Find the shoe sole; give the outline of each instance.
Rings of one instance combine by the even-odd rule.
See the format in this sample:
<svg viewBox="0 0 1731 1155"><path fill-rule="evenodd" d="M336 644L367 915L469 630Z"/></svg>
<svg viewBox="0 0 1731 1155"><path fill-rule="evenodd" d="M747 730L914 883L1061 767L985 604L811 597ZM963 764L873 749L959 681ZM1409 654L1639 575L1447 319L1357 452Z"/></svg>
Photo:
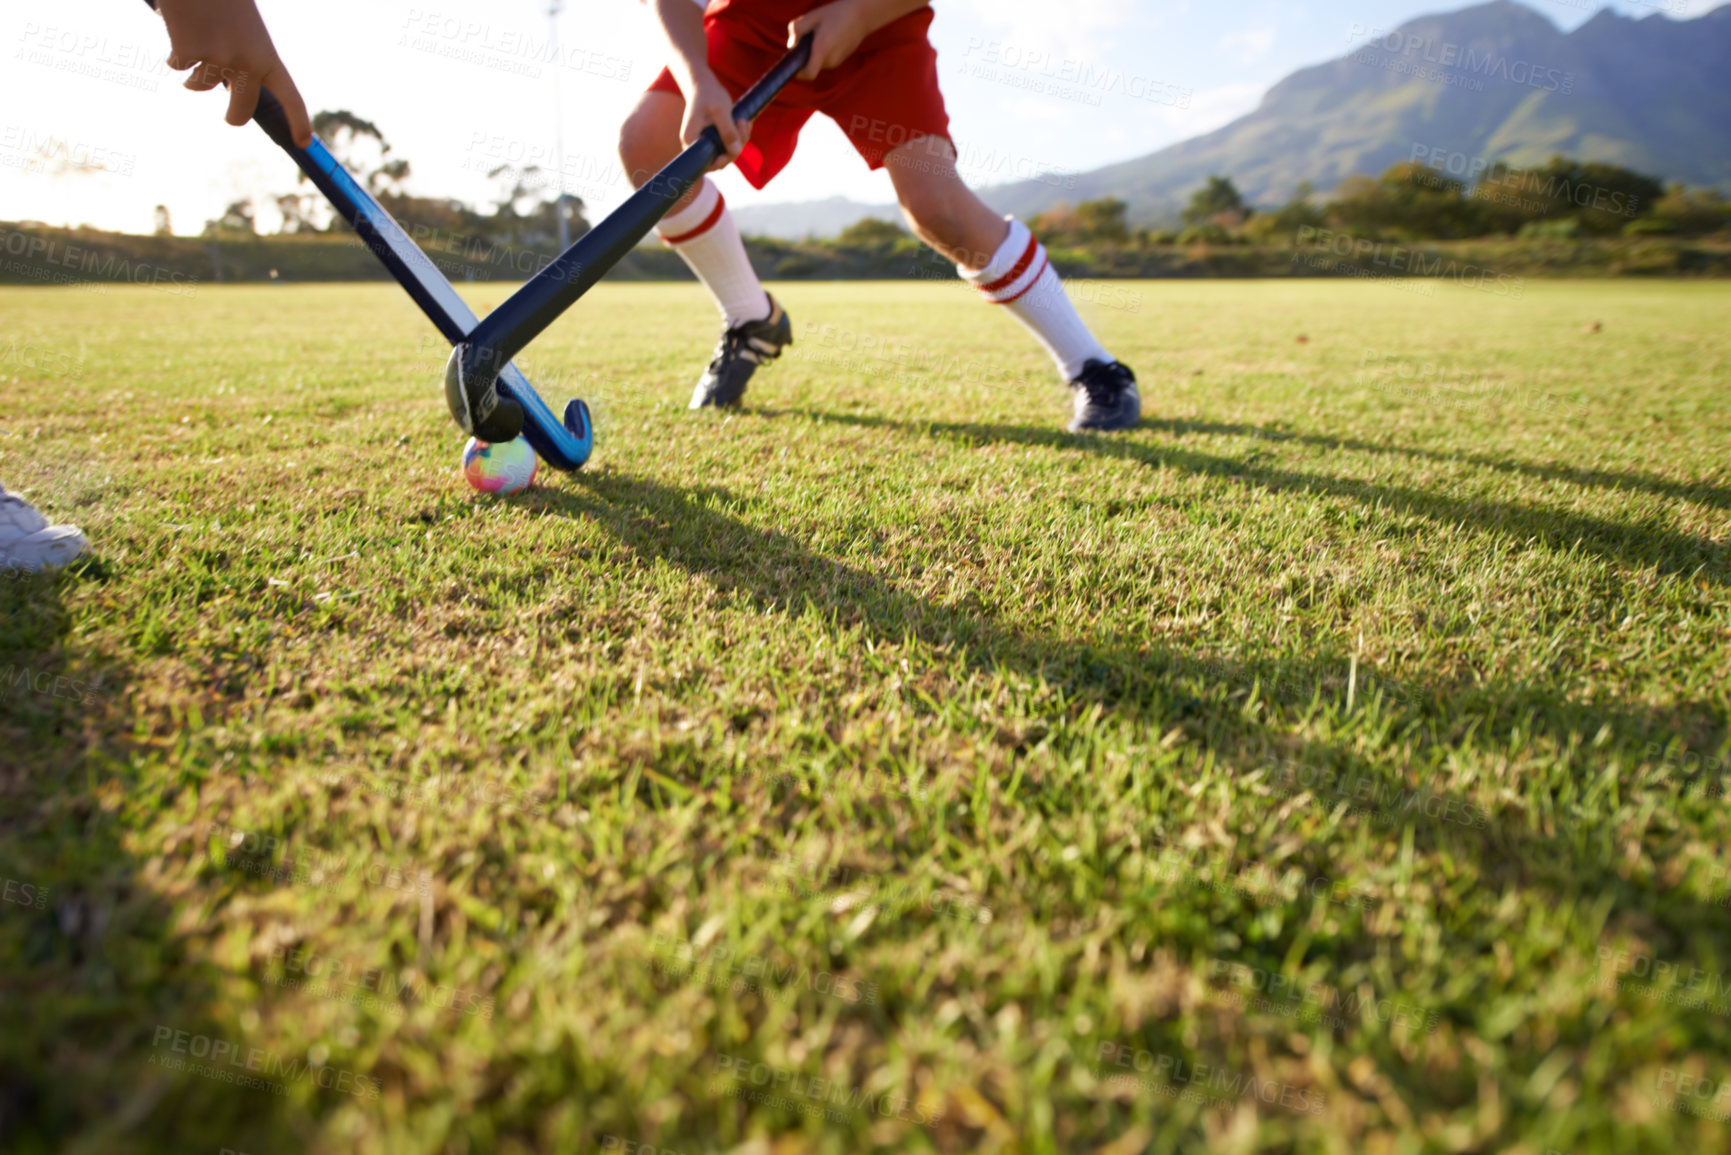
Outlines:
<svg viewBox="0 0 1731 1155"><path fill-rule="evenodd" d="M1073 420L1067 427L1067 431L1074 433L1089 432L1115 432L1133 429L1139 425L1141 416L1139 403L1133 414L1128 419L1116 418L1104 422L1084 423Z"/></svg>
<svg viewBox="0 0 1731 1155"><path fill-rule="evenodd" d="M725 409L732 408L737 408L742 405L744 389L739 395L729 399L718 398L711 394L703 393L701 384L688 406L689 411L697 411L707 408Z"/></svg>
<svg viewBox="0 0 1731 1155"><path fill-rule="evenodd" d="M89 553L89 543L84 534L74 527L55 526L29 536L8 546L0 556L0 569L20 569L30 572L62 567Z"/></svg>
<svg viewBox="0 0 1731 1155"><path fill-rule="evenodd" d="M1071 433L1094 432L1115 432L1133 429L1139 424L1141 416L1141 405L1139 392L1132 381L1120 397L1120 401L1130 401L1130 406L1119 405L1110 417L1089 422L1084 422L1074 417L1066 426L1066 430Z"/></svg>

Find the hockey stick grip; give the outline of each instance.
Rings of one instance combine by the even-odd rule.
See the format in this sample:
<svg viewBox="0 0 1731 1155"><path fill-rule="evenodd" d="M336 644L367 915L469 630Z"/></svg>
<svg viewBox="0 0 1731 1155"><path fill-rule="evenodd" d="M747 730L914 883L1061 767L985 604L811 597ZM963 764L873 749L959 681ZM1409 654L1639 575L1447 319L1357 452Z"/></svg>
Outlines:
<svg viewBox="0 0 1731 1155"><path fill-rule="evenodd" d="M813 34L807 32L782 59L736 102L732 111L736 120L754 120L775 97L809 62L813 44Z"/></svg>
<svg viewBox="0 0 1731 1155"><path fill-rule="evenodd" d="M292 128L287 118L286 111L276 97L267 89L260 87L258 102L252 119L278 146L292 153L299 147L295 144Z"/></svg>
<svg viewBox="0 0 1731 1155"><path fill-rule="evenodd" d="M734 121L753 121L809 61L814 36L808 32L787 54L736 101L731 111ZM711 154L705 158L704 168L727 152L717 129L713 125L704 129L699 140L678 159L685 162L694 151L707 143ZM651 186L670 187L662 178L675 166L671 164L651 182ZM679 189L673 200L684 194L688 184Z"/></svg>
<svg viewBox="0 0 1731 1155"><path fill-rule="evenodd" d="M261 87L259 91L259 98L253 119L278 146L292 153L296 148L292 131L281 103L269 90ZM156 0L143 0L153 11L157 10Z"/></svg>

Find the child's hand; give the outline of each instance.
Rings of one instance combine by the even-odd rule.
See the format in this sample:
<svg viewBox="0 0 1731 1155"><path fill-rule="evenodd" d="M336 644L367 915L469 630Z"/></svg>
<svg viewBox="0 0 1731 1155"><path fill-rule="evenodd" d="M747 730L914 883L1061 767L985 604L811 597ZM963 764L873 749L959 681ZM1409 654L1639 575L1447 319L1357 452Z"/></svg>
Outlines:
<svg viewBox="0 0 1731 1155"><path fill-rule="evenodd" d="M304 102L276 51L253 0L157 0L157 7L164 18L171 41L170 69L194 69L184 86L191 91L208 91L226 82L229 88L228 124L245 125L255 112L261 88L268 88L283 106L297 146L305 148L312 142L312 128Z"/></svg>
<svg viewBox="0 0 1731 1155"><path fill-rule="evenodd" d="M821 71L839 66L851 55L867 34L874 30L864 18L859 6L851 0L838 0L806 13L789 23L788 47L792 49L807 32L815 33L808 65L798 75L801 80L814 81Z"/></svg>
<svg viewBox="0 0 1731 1155"><path fill-rule="evenodd" d="M751 125L748 121L734 121L732 114L733 100L728 91L706 68L704 73L690 78L681 140L686 147L696 142L706 127L716 127L728 154L726 158L720 158L712 168L721 168L739 156L749 138Z"/></svg>

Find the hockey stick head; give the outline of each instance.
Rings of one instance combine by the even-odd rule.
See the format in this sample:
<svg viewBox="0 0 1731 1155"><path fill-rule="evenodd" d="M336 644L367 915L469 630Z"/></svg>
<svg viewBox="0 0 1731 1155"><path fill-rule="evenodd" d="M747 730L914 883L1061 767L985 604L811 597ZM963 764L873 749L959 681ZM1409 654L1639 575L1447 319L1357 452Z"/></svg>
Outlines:
<svg viewBox="0 0 1731 1155"><path fill-rule="evenodd" d="M499 366L486 364L491 358L477 357L475 347L467 340L453 346L445 371L445 395L451 414L461 428L479 440L491 443L500 443L512 440L522 432L524 424L523 407L511 398L501 395L498 386Z"/></svg>
<svg viewBox="0 0 1731 1155"><path fill-rule="evenodd" d="M562 472L580 469L593 453L595 430L587 403L574 398L567 402L562 419L556 417L519 369L508 361L493 374L467 341L454 347L446 368L446 400L457 424L478 439L494 443L507 441L521 433L542 460ZM492 407L484 417L479 415L490 395Z"/></svg>
<svg viewBox="0 0 1731 1155"><path fill-rule="evenodd" d="M594 428L586 404L573 398L560 421L517 367L495 351L481 362L465 338L480 323L470 307L389 213L353 178L317 138L307 150L296 147L281 105L269 91L261 88L255 122L289 154L446 339L457 343L447 364L445 398L459 426L482 441L505 442L521 433L544 462L565 472L579 469L588 461L594 449Z"/></svg>

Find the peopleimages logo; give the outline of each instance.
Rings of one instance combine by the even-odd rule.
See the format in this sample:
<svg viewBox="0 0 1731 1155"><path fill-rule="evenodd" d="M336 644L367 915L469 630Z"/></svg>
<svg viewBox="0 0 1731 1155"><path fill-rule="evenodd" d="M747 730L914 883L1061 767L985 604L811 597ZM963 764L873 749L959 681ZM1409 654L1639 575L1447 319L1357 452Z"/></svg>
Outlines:
<svg viewBox="0 0 1731 1155"><path fill-rule="evenodd" d="M465 811L477 805L489 808L529 814L551 812L556 803L553 795L533 793L487 780L474 781L464 776L449 775L428 780L415 780L406 775L368 774L345 768L327 771L321 780L327 787L340 785L350 789L363 790L407 803L432 805L449 812Z"/></svg>
<svg viewBox="0 0 1731 1155"><path fill-rule="evenodd" d="M864 904L892 912L921 909L941 917L947 916L966 921L990 922L994 916L991 910L969 894L953 897L939 890L921 894L920 888L901 881L892 881L875 873L848 866L830 866L814 861L796 859L791 853L783 852L778 861L784 874L783 882L787 892L801 898L813 898L832 890L862 893Z"/></svg>
<svg viewBox="0 0 1731 1155"><path fill-rule="evenodd" d="M588 50L578 45L558 43L552 35L535 29L504 28L450 14L410 7L402 23L399 45L534 78L541 74L535 65L549 64L612 81L629 81L634 61Z"/></svg>
<svg viewBox="0 0 1731 1155"><path fill-rule="evenodd" d="M1125 1081L1145 1090L1186 1101L1209 1103L1209 1095L1251 1098L1270 1106L1278 1105L1303 1114L1320 1114L1326 1106L1326 1093L1236 1071L1220 1065L1189 1063L1179 1057L1151 1052L1107 1040L1100 1043L1094 1075L1104 1081Z"/></svg>
<svg viewBox="0 0 1731 1155"><path fill-rule="evenodd" d="M1349 29L1348 43L1367 37L1372 46L1401 59L1416 57L1418 61L1451 71L1422 77L1428 79L1447 78L1451 84L1460 73L1477 79L1495 79L1562 95L1573 95L1574 74L1523 60L1512 60L1499 53L1397 30L1391 31L1354 22ZM1389 66L1389 62L1360 56L1358 61Z"/></svg>
<svg viewBox="0 0 1731 1155"><path fill-rule="evenodd" d="M1143 75L1128 74L1115 67L1069 58L1056 57L1046 48L1026 48L1002 40L971 37L964 51L963 73L1015 87L1094 105L1101 105L1103 95L1118 95L1168 107L1188 109L1195 90Z"/></svg>
<svg viewBox="0 0 1731 1155"><path fill-rule="evenodd" d="M278 946L272 956L283 964L285 974L277 985L304 991L310 995L332 997L370 1006L383 1000L427 1005L442 1010L459 1010L463 1015L493 1018L495 999L464 988L431 983L417 971L359 966L347 961L321 955L304 947L290 948Z"/></svg>
<svg viewBox="0 0 1731 1155"><path fill-rule="evenodd" d="M1464 287L1489 291L1494 295L1518 298L1524 296L1524 280L1520 277L1500 274L1473 263L1465 264L1436 253L1429 254L1409 246L1382 242L1348 233L1306 225L1299 228L1296 245L1359 262L1367 261L1403 276L1452 280Z"/></svg>
<svg viewBox="0 0 1731 1155"><path fill-rule="evenodd" d="M1475 804L1377 777L1297 762L1283 761L1271 783L1285 795L1302 791L1319 797L1349 802L1368 813L1397 817L1417 815L1479 829L1489 826L1487 814Z"/></svg>
<svg viewBox="0 0 1731 1155"><path fill-rule="evenodd" d="M1326 1024L1341 1030L1369 1019L1383 1025L1399 1025L1433 1034L1439 1021L1436 1013L1399 999L1345 992L1321 982L1303 980L1234 961L1217 959L1211 961L1207 976L1211 981L1221 979L1263 997L1256 1009L1282 1014L1307 1008Z"/></svg>
<svg viewBox="0 0 1731 1155"><path fill-rule="evenodd" d="M1702 754L1669 744L1648 742L1643 750L1644 756L1680 770L1686 777L1700 781L1706 797L1724 797L1731 794L1731 754Z"/></svg>
<svg viewBox="0 0 1731 1155"><path fill-rule="evenodd" d="M191 850L195 855L208 854L207 841L215 839L222 851L224 864L237 872L285 883L292 882L304 885L334 885L353 875L368 885L403 891L430 893L435 881L431 872L411 865L403 867L362 855L352 858L308 848L289 853L276 835L239 829L214 822L200 821L181 828L192 837ZM279 848L286 852L279 863L274 857Z"/></svg>
<svg viewBox="0 0 1731 1155"><path fill-rule="evenodd" d="M324 1090L331 1090L365 1099L379 1099L383 1084L377 1079L344 1069L300 1059L288 1059L256 1047L246 1046L210 1035L185 1031L159 1024L155 1026L150 1064L173 1070L182 1070L215 1080L286 1095L288 1084L305 1080Z"/></svg>
<svg viewBox="0 0 1731 1155"><path fill-rule="evenodd" d="M1662 1067L1658 1075L1655 1090L1662 1096L1668 1098L1670 1110L1720 1122L1731 1120L1731 1079L1717 1080L1671 1067Z"/></svg>
<svg viewBox="0 0 1731 1155"><path fill-rule="evenodd" d="M601 1151L618 1151L623 1155L681 1155L681 1153L669 1148L659 1148L651 1144L626 1138L610 1133L606 1133L601 1136Z"/></svg>
<svg viewBox="0 0 1731 1155"><path fill-rule="evenodd" d="M877 1004L878 985L853 978L794 964L782 965L762 954L738 954L723 943L703 948L684 938L676 939L657 930L652 939L656 959L651 963L656 973L670 980L712 987L732 987L739 991L753 990L770 997L794 997L801 988L850 1003ZM674 965L662 962L665 955Z"/></svg>
<svg viewBox="0 0 1731 1155"><path fill-rule="evenodd" d="M14 58L34 65L110 82L149 92L156 92L160 78L180 79L167 65L164 53L160 45L112 41L109 36L72 28L27 21L17 39L23 46Z"/></svg>
<svg viewBox="0 0 1731 1155"><path fill-rule="evenodd" d="M0 164L35 172L52 170L56 172L109 172L119 175L132 175L136 162L136 154L120 153L106 147L44 135L28 125L10 124L0 129L0 153L10 152L21 159L14 162L0 155Z"/></svg>
<svg viewBox="0 0 1731 1155"><path fill-rule="evenodd" d="M8 878L2 878L0 882L0 901L39 910L47 909L48 889L37 885Z"/></svg>
<svg viewBox="0 0 1731 1155"><path fill-rule="evenodd" d="M199 282L197 278L175 271L113 255L105 256L83 246L21 231L0 229L0 251L51 272L58 268L69 269L81 280L108 281L163 288L174 295L194 295ZM56 274L70 280L71 276Z"/></svg>
<svg viewBox="0 0 1731 1155"><path fill-rule="evenodd" d="M1590 408L1584 403L1570 401L1517 382L1505 382L1483 375L1463 381L1453 367L1443 362L1416 362L1403 351L1384 351L1369 346L1362 352L1355 383L1438 408L1463 408L1497 405L1531 410L1560 419L1584 418ZM1421 799L1417 792L1395 799L1393 809L1397 814L1416 807L1429 816L1481 827L1485 824L1483 812L1473 805L1428 794ZM1348 795L1350 781L1333 772L1314 770L1292 762L1281 781L1293 784L1299 774L1323 780L1316 792ZM1372 785L1373 796L1379 791Z"/></svg>
<svg viewBox="0 0 1731 1155"><path fill-rule="evenodd" d="M758 1088L762 1095L780 1099L792 1098L783 1105L802 1113L813 1113L820 1108L827 1117L839 1119L837 1112L859 1112L886 1119L895 1119L929 1127L939 1118L913 1100L894 1094L876 1094L833 1080L815 1078L796 1071L774 1067L745 1057L717 1054L716 1069L731 1074L736 1082L731 1092L743 1098L755 1098Z"/></svg>
<svg viewBox="0 0 1731 1155"><path fill-rule="evenodd" d="M92 703L101 681L100 677L89 682L43 671L34 671L26 667L7 666L0 670L0 687L8 687L19 692L30 690L41 695L88 705Z"/></svg>
<svg viewBox="0 0 1731 1155"><path fill-rule="evenodd" d="M19 341L12 337L0 338L0 365L12 370L47 376L57 376L75 378L82 375L85 359L82 348L75 354L49 346Z"/></svg>
<svg viewBox="0 0 1731 1155"><path fill-rule="evenodd" d="M1731 1014L1731 979L1722 973L1641 953L1601 946L1598 951L1599 976L1601 984L1619 990L1629 989L1638 994L1668 1003L1721 1014Z"/></svg>
<svg viewBox="0 0 1731 1155"><path fill-rule="evenodd" d="M1515 172L1505 163L1440 147L1414 144L1409 162L1459 179L1464 183L1477 181L1470 197L1539 210L1558 201L1632 219L1640 211L1640 197L1583 181L1571 181L1567 177L1523 171Z"/></svg>

